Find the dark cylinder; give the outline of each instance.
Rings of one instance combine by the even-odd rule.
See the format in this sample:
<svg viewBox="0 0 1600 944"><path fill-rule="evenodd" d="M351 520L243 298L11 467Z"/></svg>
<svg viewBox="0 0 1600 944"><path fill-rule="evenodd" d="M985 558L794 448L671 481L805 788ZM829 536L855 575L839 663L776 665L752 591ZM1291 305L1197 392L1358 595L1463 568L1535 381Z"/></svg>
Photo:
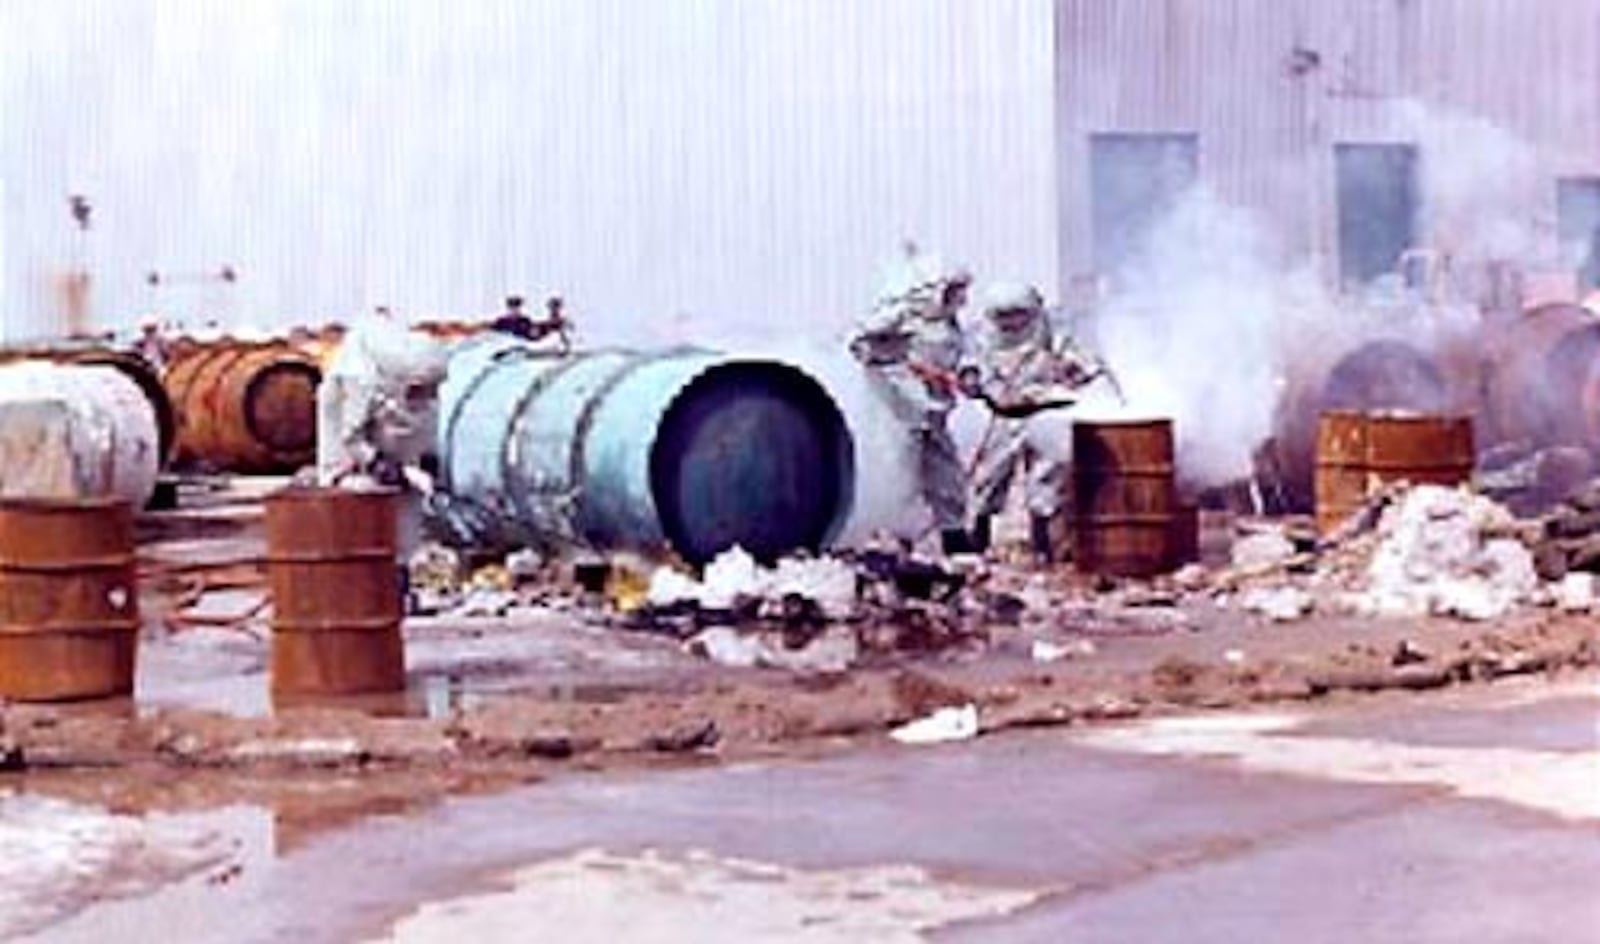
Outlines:
<svg viewBox="0 0 1600 944"><path fill-rule="evenodd" d="M316 437L316 394L323 373L313 357L282 344L264 345L228 342L196 349L173 362L164 379L178 415L177 459L182 463L218 471L269 473L293 471L314 460Z"/></svg>
<svg viewBox="0 0 1600 944"><path fill-rule="evenodd" d="M133 518L130 504L114 499L45 500L41 499L0 499L0 697L23 701L52 701L128 695L133 689L139 618L135 578Z"/></svg>
<svg viewBox="0 0 1600 944"><path fill-rule="evenodd" d="M1485 417L1489 426L1488 437L1493 444L1519 443L1538 448L1560 445L1589 445L1600 441L1600 318L1582 306L1561 303L1539 306L1497 328L1485 341Z"/></svg>
<svg viewBox="0 0 1600 944"><path fill-rule="evenodd" d="M440 399L439 450L449 492L488 513L474 516L485 525L474 539L489 544L569 543L599 548L669 548L691 563L703 563L736 543L761 560L823 546L842 525L850 509L854 478L853 444L841 411L818 382L797 368L773 360L733 358L698 350L643 352L609 350L556 356L500 334L467 341L454 353Z"/></svg>
<svg viewBox="0 0 1600 944"><path fill-rule="evenodd" d="M1416 484L1458 485L1470 481L1475 462L1473 423L1469 417L1422 415L1387 412L1329 411L1320 417L1316 479L1316 517L1319 534L1329 534L1340 526L1385 484L1404 481Z"/></svg>
<svg viewBox="0 0 1600 944"><path fill-rule="evenodd" d="M269 498L266 507L269 582L272 601L271 689L275 695L335 695L399 691L404 688L401 594L397 556L398 493L386 490L288 489Z"/></svg>
<svg viewBox="0 0 1600 944"><path fill-rule="evenodd" d="M1142 577L1171 571L1184 548L1173 546L1180 527L1175 524L1179 504L1175 483L1173 428L1169 420L1073 424L1073 522L1076 566L1084 572L1102 575Z"/></svg>

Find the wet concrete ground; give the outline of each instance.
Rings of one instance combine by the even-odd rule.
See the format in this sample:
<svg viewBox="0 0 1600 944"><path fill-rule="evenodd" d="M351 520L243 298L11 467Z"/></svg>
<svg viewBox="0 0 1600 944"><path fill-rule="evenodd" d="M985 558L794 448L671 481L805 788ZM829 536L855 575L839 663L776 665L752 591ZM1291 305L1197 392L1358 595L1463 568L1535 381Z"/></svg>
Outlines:
<svg viewBox="0 0 1600 944"><path fill-rule="evenodd" d="M260 808L237 806L193 815L231 839L232 861L132 897L103 902L39 932L37 941L420 941L443 940L847 941L1589 941L1600 940L1600 674L1555 681L1531 678L1427 694L1393 693L1247 713L1214 713L1111 725L1005 733L959 744L911 749L870 738L840 751L819 744L815 757L574 776L490 795L453 798L419 812L404 805L286 843L282 819Z"/></svg>

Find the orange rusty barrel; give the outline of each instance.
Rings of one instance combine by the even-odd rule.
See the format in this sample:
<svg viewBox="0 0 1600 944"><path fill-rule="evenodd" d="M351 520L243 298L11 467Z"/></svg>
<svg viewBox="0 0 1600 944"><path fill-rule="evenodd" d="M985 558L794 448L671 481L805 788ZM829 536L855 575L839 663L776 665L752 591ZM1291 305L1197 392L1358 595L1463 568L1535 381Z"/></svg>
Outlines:
<svg viewBox="0 0 1600 944"><path fill-rule="evenodd" d="M1073 427L1073 516L1076 567L1085 572L1115 576L1148 576L1172 570L1176 556L1173 546L1178 498L1175 483L1173 429L1170 420L1074 423Z"/></svg>
<svg viewBox="0 0 1600 944"><path fill-rule="evenodd" d="M404 688L404 664L401 631L401 592L397 562L397 530L398 492L385 490L289 489L268 498L266 510L269 580L274 611L271 653L271 687L275 695L336 695L396 691Z"/></svg>
<svg viewBox="0 0 1600 944"><path fill-rule="evenodd" d="M1318 446L1319 417L1331 411L1410 411L1420 413L1442 413L1465 404L1472 395L1463 388L1475 386L1470 380L1453 376L1438 356L1406 341L1391 338L1368 341L1338 355L1300 369L1281 399L1275 423L1275 459L1282 477L1280 482L1293 509L1308 512L1314 509Z"/></svg>
<svg viewBox="0 0 1600 944"><path fill-rule="evenodd" d="M1485 338L1484 414L1488 422L1487 437L1494 444L1520 443L1540 448L1558 445L1588 445L1600 440L1600 316L1580 305L1557 303L1536 307L1498 327Z"/></svg>
<svg viewBox="0 0 1600 944"><path fill-rule="evenodd" d="M116 499L0 499L0 697L23 701L52 701L125 695L132 693L139 622L135 577L133 518L130 504Z"/></svg>
<svg viewBox="0 0 1600 944"><path fill-rule="evenodd" d="M1470 480L1475 463L1473 424L1469 417L1386 412L1330 411L1320 416L1315 487L1317 530L1325 535L1335 530L1385 484L1404 481L1416 484L1458 485Z"/></svg>
<svg viewBox="0 0 1600 944"><path fill-rule="evenodd" d="M444 342L453 342L476 336L488 329L488 323L465 320L430 320L418 322L412 326L414 330Z"/></svg>
<svg viewBox="0 0 1600 944"><path fill-rule="evenodd" d="M186 464L219 471L250 472L287 472L310 463L315 456L316 394L323 373L314 357L283 344L250 344L226 342L200 348L177 360L169 368L164 379L178 416L178 460Z"/></svg>
<svg viewBox="0 0 1600 944"><path fill-rule="evenodd" d="M1199 503L1180 499L1173 515L1169 546L1171 556L1170 568L1175 570L1188 564L1199 562L1201 555L1201 520Z"/></svg>

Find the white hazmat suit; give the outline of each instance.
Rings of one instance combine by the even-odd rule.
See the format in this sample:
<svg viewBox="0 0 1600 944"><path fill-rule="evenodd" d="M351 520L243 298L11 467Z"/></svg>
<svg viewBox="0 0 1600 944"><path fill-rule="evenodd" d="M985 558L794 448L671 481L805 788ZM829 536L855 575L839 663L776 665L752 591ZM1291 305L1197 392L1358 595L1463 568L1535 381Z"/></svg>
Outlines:
<svg viewBox="0 0 1600 944"><path fill-rule="evenodd" d="M850 339L850 350L866 367L894 413L912 434L920 493L931 510L935 527L946 533L964 527L966 494L964 470L948 427L948 417L956 402L956 373L966 352L958 317L971 276L966 272L927 255L910 258L904 272L885 288L871 310L857 322Z"/></svg>
<svg viewBox="0 0 1600 944"><path fill-rule="evenodd" d="M328 367L318 391L317 470L319 484L331 486L352 475L375 478L381 484L402 488L406 493L399 524L402 561L420 541L420 494L432 488L431 478L421 471L423 456L434 448L438 384L443 379L448 354L442 344L391 318L375 314L353 325Z"/></svg>
<svg viewBox="0 0 1600 944"><path fill-rule="evenodd" d="M1035 406L1065 407L1073 401L1077 390L1099 376L1104 369L1094 358L1074 346L1068 338L1054 338L1039 292L1026 284L996 283L985 291L984 312L988 327L982 352L973 368L964 373L969 391L997 409L1007 411ZM1045 430L1033 418L996 415L992 418L974 457L975 532L986 535L989 518L1003 510L1011 485L1021 471L1024 475L1026 504L1032 520L1034 552L1049 559L1048 523L1059 512L1067 486L1066 444L1040 442Z"/></svg>

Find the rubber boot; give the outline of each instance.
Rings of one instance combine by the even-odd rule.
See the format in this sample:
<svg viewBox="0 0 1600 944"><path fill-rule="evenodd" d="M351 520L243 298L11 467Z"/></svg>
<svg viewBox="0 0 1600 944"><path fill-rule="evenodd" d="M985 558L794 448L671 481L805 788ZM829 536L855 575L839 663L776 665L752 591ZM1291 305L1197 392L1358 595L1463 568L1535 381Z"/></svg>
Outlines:
<svg viewBox="0 0 1600 944"><path fill-rule="evenodd" d="M980 514L975 519L970 532L970 542L973 552L980 554L985 553L990 549L992 534L992 516L987 514Z"/></svg>
<svg viewBox="0 0 1600 944"><path fill-rule="evenodd" d="M1052 564L1055 560L1053 537L1051 530L1052 519L1048 516L1042 515L1030 515L1030 543L1036 562L1040 564Z"/></svg>
<svg viewBox="0 0 1600 944"><path fill-rule="evenodd" d="M970 533L965 529L958 527L954 528L945 528L940 530L940 543L943 554L947 556L972 552L972 543Z"/></svg>

